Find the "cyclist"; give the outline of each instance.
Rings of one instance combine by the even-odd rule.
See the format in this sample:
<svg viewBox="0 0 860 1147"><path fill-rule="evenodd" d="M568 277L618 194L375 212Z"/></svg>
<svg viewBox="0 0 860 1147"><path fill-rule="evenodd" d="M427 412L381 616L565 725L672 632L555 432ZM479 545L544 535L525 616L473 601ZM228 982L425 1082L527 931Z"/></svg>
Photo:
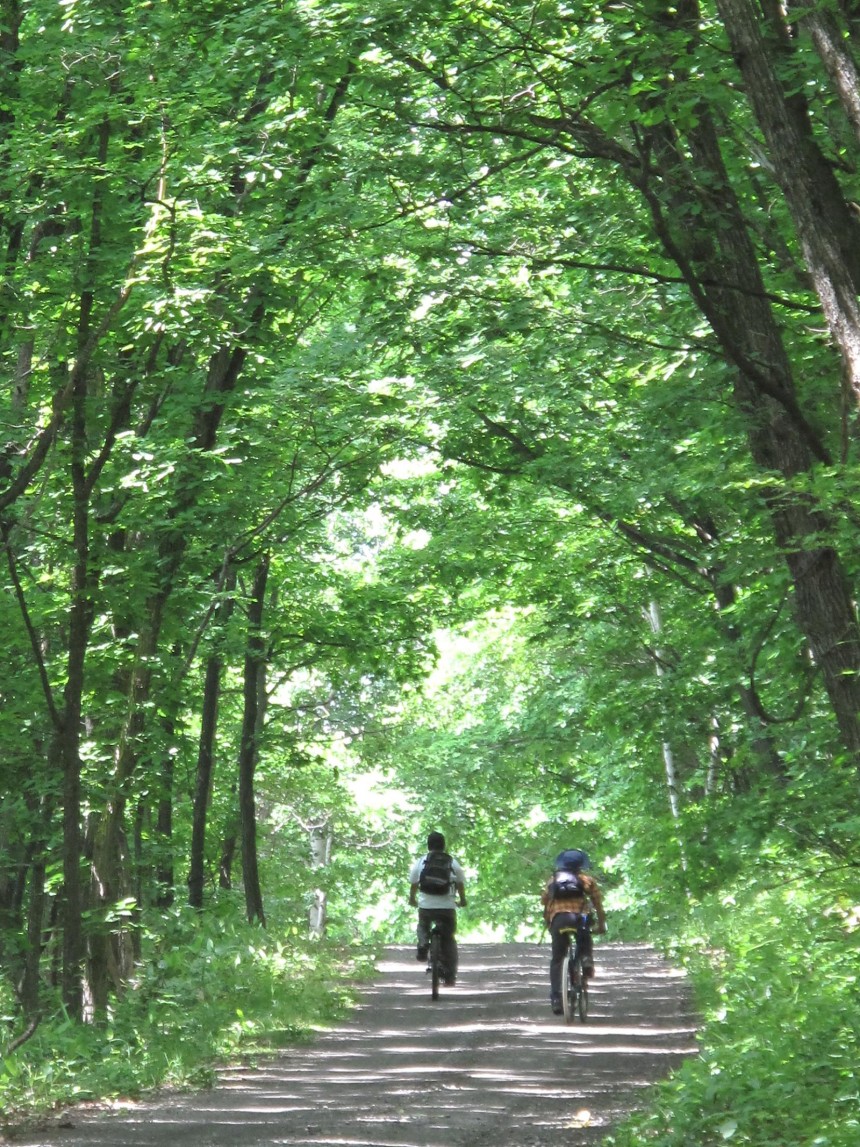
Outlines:
<svg viewBox="0 0 860 1147"><path fill-rule="evenodd" d="M409 903L418 908L417 937L417 959L422 962L427 960L429 945L429 930L432 922L437 920L442 940L441 953L445 985L454 986L458 968L458 954L456 940L456 907L466 907L465 878L462 866L445 851L445 838L441 832L431 832L427 839L427 854L414 862L409 875L410 886Z"/></svg>
<svg viewBox="0 0 860 1147"><path fill-rule="evenodd" d="M606 922L600 889L596 881L583 872L591 865L587 854L579 849L564 850L556 859L553 874L548 880L541 896L544 918L552 939L550 970L550 1001L553 1014L563 1014L563 1007L561 994L562 976L571 938L571 929L577 932L583 959L583 971L588 978L594 975L593 949L590 922L590 912L592 907L597 918L597 934L605 934Z"/></svg>

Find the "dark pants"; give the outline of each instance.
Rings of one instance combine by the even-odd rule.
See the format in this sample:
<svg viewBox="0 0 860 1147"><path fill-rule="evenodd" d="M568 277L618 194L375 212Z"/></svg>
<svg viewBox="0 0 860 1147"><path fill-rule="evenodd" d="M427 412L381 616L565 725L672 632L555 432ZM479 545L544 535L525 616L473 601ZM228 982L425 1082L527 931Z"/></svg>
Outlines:
<svg viewBox="0 0 860 1147"><path fill-rule="evenodd" d="M437 921L441 932L441 955L445 979L456 979L458 967L458 952L455 937L457 921L456 909L430 909L418 908L417 938L418 947L424 949L429 946L429 930L431 922Z"/></svg>
<svg viewBox="0 0 860 1147"><path fill-rule="evenodd" d="M592 957L593 947L589 916L585 913L563 912L554 916L549 928L552 941L552 948L550 968L550 988L551 996L560 996L564 966L572 936L571 932L561 930L572 929L576 932L582 956Z"/></svg>

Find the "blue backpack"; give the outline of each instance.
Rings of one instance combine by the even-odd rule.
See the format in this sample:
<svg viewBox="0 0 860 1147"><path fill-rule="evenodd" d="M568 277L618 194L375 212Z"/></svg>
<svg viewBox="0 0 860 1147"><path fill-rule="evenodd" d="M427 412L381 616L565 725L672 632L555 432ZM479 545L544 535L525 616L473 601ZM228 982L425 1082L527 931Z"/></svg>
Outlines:
<svg viewBox="0 0 860 1147"><path fill-rule="evenodd" d="M590 861L586 853L580 850L570 849L561 852L555 859L555 871L548 888L549 895L553 900L576 899L585 895L585 887L580 875L580 870L590 867Z"/></svg>

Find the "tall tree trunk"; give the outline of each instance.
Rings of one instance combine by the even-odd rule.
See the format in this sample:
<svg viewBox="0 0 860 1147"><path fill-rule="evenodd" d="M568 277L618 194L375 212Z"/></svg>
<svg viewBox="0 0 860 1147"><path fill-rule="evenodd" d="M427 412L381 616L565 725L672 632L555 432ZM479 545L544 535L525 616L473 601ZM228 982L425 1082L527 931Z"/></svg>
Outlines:
<svg viewBox="0 0 860 1147"><path fill-rule="evenodd" d="M265 920L259 876L256 836L256 814L254 788L254 777L258 756L258 748L264 714L266 651L262 630L266 588L269 570L269 556L264 554L258 565L250 598L248 613L248 632L244 671L244 704L239 763L239 799L243 876L247 915L250 922L258 921L265 926Z"/></svg>
<svg viewBox="0 0 860 1147"><path fill-rule="evenodd" d="M201 715L201 725L192 813L192 834L188 881L190 906L202 909L204 898L206 830L214 769L216 738L223 663L219 652L213 652L206 662ZM222 601L218 613L218 631L215 642L220 642L220 634L232 616L236 577L235 566L228 562L221 578Z"/></svg>
<svg viewBox="0 0 860 1147"><path fill-rule="evenodd" d="M808 28L813 43L822 61L833 86L838 95L844 112L854 132L856 139L860 143L860 72L851 48L851 42L845 36L834 14L826 10L819 0L795 0L794 7L805 9L805 14L800 17L800 28Z"/></svg>
<svg viewBox="0 0 860 1147"><path fill-rule="evenodd" d="M832 336L842 356L847 381L860 404L860 222L842 190L832 164L825 158L814 136L805 98L794 83L789 95L780 76L781 64L794 53L781 13L763 20L761 7L753 0L716 0L721 15L757 121L766 140L775 175L790 210L807 265L813 279ZM843 72L844 82L856 85L856 69L852 78ZM852 93L855 103L859 95L855 88Z"/></svg>
<svg viewBox="0 0 860 1147"><path fill-rule="evenodd" d="M64 896L63 1001L70 1016L79 1020L83 1014L84 947L82 914L83 903L80 873L82 856L80 732L85 662L91 616L89 553L89 489L84 468L88 447L86 428L86 389L84 371L78 368L74 382L71 464L73 508L74 563L71 590L67 671L62 718L57 746L63 769L63 848ZM82 300L81 337L88 329L89 301Z"/></svg>
<svg viewBox="0 0 860 1147"><path fill-rule="evenodd" d="M776 539L793 579L795 613L821 671L843 744L860 766L860 630L840 559L828 540L835 532L825 513L811 498L791 491L788 485L800 474L811 472L814 461L829 461L829 456L797 402L791 368L773 312L746 222L723 162L719 138L707 108L700 107L696 124L685 134L690 156L680 154L674 133L664 125L649 132L648 143L660 172L661 186L653 187L648 164L627 169L650 205L658 235L680 269L734 369L736 403L746 417L751 456L763 471L782 475L786 482L765 492ZM695 32L698 5L689 0L678 6L679 20ZM851 224L834 221L829 235L846 239L857 233ZM860 260L860 250L855 250L841 272L853 290L853 268L848 264ZM818 187L829 203L835 194L826 179ZM725 9L748 8L747 0L725 0ZM720 220L711 225L715 205L719 205ZM818 244L822 233L810 226Z"/></svg>

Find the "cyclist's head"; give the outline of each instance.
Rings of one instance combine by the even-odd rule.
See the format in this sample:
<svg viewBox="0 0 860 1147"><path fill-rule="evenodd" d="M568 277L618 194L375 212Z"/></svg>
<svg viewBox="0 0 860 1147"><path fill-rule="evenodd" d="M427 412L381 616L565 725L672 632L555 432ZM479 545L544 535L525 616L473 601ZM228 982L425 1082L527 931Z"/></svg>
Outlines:
<svg viewBox="0 0 860 1147"><path fill-rule="evenodd" d="M430 851L444 851L445 847L445 839L442 833L438 832L432 832L428 835L427 842L427 846Z"/></svg>
<svg viewBox="0 0 860 1147"><path fill-rule="evenodd" d="M586 869L590 867L590 861L586 853L580 850L574 849L569 849L562 852L556 857L555 864L556 870L559 870L577 873L581 870Z"/></svg>

